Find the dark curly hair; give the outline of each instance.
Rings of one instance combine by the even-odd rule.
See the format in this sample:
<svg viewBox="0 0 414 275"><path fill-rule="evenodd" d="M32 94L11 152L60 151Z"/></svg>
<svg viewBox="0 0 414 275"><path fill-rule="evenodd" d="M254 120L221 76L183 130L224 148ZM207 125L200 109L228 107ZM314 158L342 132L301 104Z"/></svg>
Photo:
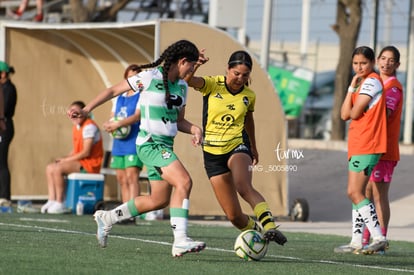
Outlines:
<svg viewBox="0 0 414 275"><path fill-rule="evenodd" d="M152 68L158 66L163 62L163 69L162 73L163 77L163 82L166 93L166 101L168 105L170 98L170 93L168 85L168 72L172 64L176 63L179 59L186 58L190 62L194 62L198 60L199 56L199 52L196 46L191 42L187 40L180 40L170 45L167 49L166 48L157 60L152 63L142 65L138 65L139 69Z"/></svg>

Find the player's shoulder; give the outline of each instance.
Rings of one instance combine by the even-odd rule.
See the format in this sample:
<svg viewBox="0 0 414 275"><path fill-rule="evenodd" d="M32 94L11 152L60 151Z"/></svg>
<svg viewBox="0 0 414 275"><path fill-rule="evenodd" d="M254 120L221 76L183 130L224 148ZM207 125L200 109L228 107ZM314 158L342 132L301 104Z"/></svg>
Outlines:
<svg viewBox="0 0 414 275"><path fill-rule="evenodd" d="M241 94L250 98L256 98L256 94L249 86L245 86L241 93Z"/></svg>
<svg viewBox="0 0 414 275"><path fill-rule="evenodd" d="M141 78L146 79L162 79L162 71L158 68L152 68L150 69L144 70L142 71L138 74Z"/></svg>
<svg viewBox="0 0 414 275"><path fill-rule="evenodd" d="M360 93L365 94L370 94L380 92L382 92L383 88L383 84L381 80L375 76L370 75L363 81Z"/></svg>
<svg viewBox="0 0 414 275"><path fill-rule="evenodd" d="M223 87L225 83L225 79L224 75L217 75L213 76L205 76L203 77L206 84L207 85L212 84L219 85L223 85Z"/></svg>

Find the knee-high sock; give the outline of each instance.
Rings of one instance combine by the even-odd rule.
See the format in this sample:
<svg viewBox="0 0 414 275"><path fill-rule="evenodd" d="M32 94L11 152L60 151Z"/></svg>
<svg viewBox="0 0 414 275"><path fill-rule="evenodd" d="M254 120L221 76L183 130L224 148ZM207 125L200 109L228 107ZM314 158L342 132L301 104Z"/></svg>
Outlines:
<svg viewBox="0 0 414 275"><path fill-rule="evenodd" d="M261 224L265 231L276 227L272 213L271 214L270 209L268 206L267 202L259 202L254 208L254 212L257 218L257 219Z"/></svg>
<svg viewBox="0 0 414 275"><path fill-rule="evenodd" d="M258 231L260 231L260 228L257 228L256 222L249 216L248 217L248 225L247 223L246 227L242 228L241 231L245 231L251 229Z"/></svg>
<svg viewBox="0 0 414 275"><path fill-rule="evenodd" d="M381 230L377 215L376 213L374 204L369 201L368 199L364 199L363 201L356 205L356 208L359 214L361 215L364 220L365 226L367 226L368 230L369 230L374 241L380 240L384 240L385 238L382 233Z"/></svg>
<svg viewBox="0 0 414 275"><path fill-rule="evenodd" d="M122 204L114 209L110 211L111 220L113 224L126 219L137 216L140 214L137 208L136 208L134 199L132 199L127 202Z"/></svg>
<svg viewBox="0 0 414 275"><path fill-rule="evenodd" d="M362 244L362 234L365 226L364 221L362 217L358 212L356 209L356 207L353 203L352 216L352 237L351 244L354 246L358 246L359 248Z"/></svg>
<svg viewBox="0 0 414 275"><path fill-rule="evenodd" d="M170 208L170 221L171 227L173 231L174 236L174 240L183 240L187 238L188 212L189 214L189 201L188 199L184 199L182 204L182 208Z"/></svg>
<svg viewBox="0 0 414 275"><path fill-rule="evenodd" d="M370 238L371 236L369 231L367 227L365 227L363 233L362 243L363 245L364 246L369 244Z"/></svg>

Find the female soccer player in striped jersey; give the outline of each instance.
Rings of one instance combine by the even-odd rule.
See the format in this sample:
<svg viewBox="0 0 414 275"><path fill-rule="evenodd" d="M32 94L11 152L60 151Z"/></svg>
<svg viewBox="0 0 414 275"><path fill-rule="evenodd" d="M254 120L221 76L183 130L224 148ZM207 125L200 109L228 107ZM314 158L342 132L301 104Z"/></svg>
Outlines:
<svg viewBox="0 0 414 275"><path fill-rule="evenodd" d="M138 157L148 169L148 176L151 186L151 194L134 198L110 211L97 211L94 216L98 226L97 237L100 245L106 248L108 235L114 223L154 210L158 210L170 205L170 221L174 236L174 241L171 254L175 257L191 252L197 252L203 250L207 244L200 241L194 241L187 236L187 227L189 211L189 198L192 186L191 177L173 150L174 139L178 131L191 134L193 145L199 145L202 141L202 130L184 118L188 85L183 79L188 73L192 71L199 57L199 51L194 44L186 40L180 40L167 48L155 62L138 67L143 71L103 91L84 108L84 112L88 113L96 107L116 96L130 89L141 92L138 104L141 119L140 130L136 141ZM154 68L148 71L142 69Z"/></svg>

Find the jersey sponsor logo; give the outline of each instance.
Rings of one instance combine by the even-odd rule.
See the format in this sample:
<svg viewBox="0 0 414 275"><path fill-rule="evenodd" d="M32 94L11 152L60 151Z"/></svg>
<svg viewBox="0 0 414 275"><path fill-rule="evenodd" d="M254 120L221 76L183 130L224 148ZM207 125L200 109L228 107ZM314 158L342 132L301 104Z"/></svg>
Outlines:
<svg viewBox="0 0 414 275"><path fill-rule="evenodd" d="M229 123L229 122L232 123L236 120L235 119L232 115L228 114L226 114L221 117L221 121Z"/></svg>
<svg viewBox="0 0 414 275"><path fill-rule="evenodd" d="M181 106L183 102L182 96L181 98L180 96L173 94L171 94L169 98L170 98L170 100L173 104L175 106Z"/></svg>
<svg viewBox="0 0 414 275"><path fill-rule="evenodd" d="M230 110L235 110L235 105L233 104L229 104L225 106Z"/></svg>
<svg viewBox="0 0 414 275"><path fill-rule="evenodd" d="M171 94L169 98L169 100L167 104L168 108L168 109L172 109L173 106L179 107L182 106L183 102L183 98L177 95L173 94Z"/></svg>
<svg viewBox="0 0 414 275"><path fill-rule="evenodd" d="M117 209L116 211L115 209L115 212L118 217L122 217L123 215L123 211L121 209Z"/></svg>
<svg viewBox="0 0 414 275"><path fill-rule="evenodd" d="M249 105L249 101L248 97L244 96L243 98L243 102L247 107Z"/></svg>
<svg viewBox="0 0 414 275"><path fill-rule="evenodd" d="M220 93L217 92L215 96L214 97L216 98L223 99L223 98Z"/></svg>

